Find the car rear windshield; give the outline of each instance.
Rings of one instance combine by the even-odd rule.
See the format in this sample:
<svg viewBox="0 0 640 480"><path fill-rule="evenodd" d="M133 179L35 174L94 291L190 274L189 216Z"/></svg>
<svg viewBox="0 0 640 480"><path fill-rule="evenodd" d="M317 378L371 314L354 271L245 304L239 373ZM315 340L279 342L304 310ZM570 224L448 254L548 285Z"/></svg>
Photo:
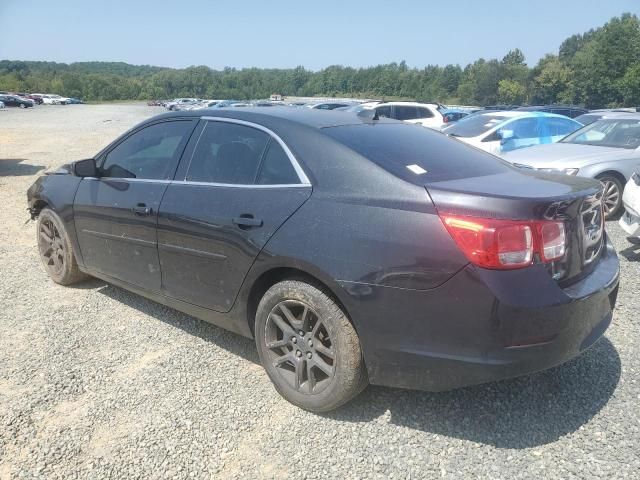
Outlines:
<svg viewBox="0 0 640 480"><path fill-rule="evenodd" d="M373 123L324 128L324 133L397 176L412 183L422 185L434 182L453 180L461 178L476 177L502 173L511 169L506 163L496 157L421 126L396 123Z"/></svg>
<svg viewBox="0 0 640 480"><path fill-rule="evenodd" d="M469 138L470 137L475 137L486 132L509 117L505 115L485 114L477 114L466 117L457 123L446 129L445 133L452 136Z"/></svg>

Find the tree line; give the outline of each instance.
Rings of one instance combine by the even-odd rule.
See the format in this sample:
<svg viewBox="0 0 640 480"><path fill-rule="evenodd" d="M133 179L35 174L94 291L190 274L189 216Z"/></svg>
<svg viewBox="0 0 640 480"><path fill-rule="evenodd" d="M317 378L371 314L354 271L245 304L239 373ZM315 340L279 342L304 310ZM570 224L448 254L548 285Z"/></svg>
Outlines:
<svg viewBox="0 0 640 480"><path fill-rule="evenodd" d="M334 65L315 72L301 66L291 69L226 68L217 71L205 66L195 66L182 69L131 65L119 62L81 62L68 64L38 61L0 60L0 90L51 93L82 98L89 101L174 98L179 97L224 98L241 100L265 98L274 93L290 96L327 96L365 98L410 99L472 105L569 103L594 108L624 106L640 106L640 21L636 15L624 14L613 18L602 27L569 37L560 46L557 54L548 54L532 67L528 66L522 52L517 48L509 51L502 59L480 59L463 67L452 64L444 66L429 65L424 68L411 68L404 62L359 68Z"/></svg>

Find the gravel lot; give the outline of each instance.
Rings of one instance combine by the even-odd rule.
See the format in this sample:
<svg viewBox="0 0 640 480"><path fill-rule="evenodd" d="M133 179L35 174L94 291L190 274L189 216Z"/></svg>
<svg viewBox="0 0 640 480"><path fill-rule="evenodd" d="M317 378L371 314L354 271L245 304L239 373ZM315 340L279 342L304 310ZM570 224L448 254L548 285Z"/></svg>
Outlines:
<svg viewBox="0 0 640 480"><path fill-rule="evenodd" d="M58 287L47 278L37 256L34 223L27 220L25 191L42 169L92 155L115 136L141 120L162 110L155 107L124 105L47 106L0 111L0 321L0 479L17 478L423 478L640 478L640 247L631 247L614 221L607 226L621 255L622 283L615 319L606 336L583 356L556 369L523 378L438 394L370 387L354 402L331 414L319 416L301 411L279 398L259 364L253 342L94 279L74 288Z"/></svg>

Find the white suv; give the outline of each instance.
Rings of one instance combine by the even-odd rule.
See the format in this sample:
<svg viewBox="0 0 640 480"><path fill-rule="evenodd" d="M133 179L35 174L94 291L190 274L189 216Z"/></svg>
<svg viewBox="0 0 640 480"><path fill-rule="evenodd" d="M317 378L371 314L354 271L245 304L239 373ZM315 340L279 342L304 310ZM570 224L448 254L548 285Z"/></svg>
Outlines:
<svg viewBox="0 0 640 480"><path fill-rule="evenodd" d="M33 96L37 96L43 99L43 104L65 105L69 99L66 97L61 97L60 95L50 94L33 94Z"/></svg>
<svg viewBox="0 0 640 480"><path fill-rule="evenodd" d="M374 109L379 117L385 117L405 121L405 122L418 124L435 129L440 129L444 123L444 118L442 113L446 109L438 104L429 103L407 102L370 102L360 105L363 109Z"/></svg>

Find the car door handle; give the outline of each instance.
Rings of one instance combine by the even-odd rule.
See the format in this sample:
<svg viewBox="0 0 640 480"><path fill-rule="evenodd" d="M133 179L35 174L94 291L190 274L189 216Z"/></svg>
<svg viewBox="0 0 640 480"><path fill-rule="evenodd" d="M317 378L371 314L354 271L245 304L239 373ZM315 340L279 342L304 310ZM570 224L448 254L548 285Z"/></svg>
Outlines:
<svg viewBox="0 0 640 480"><path fill-rule="evenodd" d="M139 216L146 216L151 215L152 211L152 207L148 207L144 204L139 204L137 205L131 209L133 213Z"/></svg>
<svg viewBox="0 0 640 480"><path fill-rule="evenodd" d="M254 217L253 215L249 214L244 214L237 217L232 218L232 222L242 229L246 229L256 227L260 227L263 225L263 221Z"/></svg>

